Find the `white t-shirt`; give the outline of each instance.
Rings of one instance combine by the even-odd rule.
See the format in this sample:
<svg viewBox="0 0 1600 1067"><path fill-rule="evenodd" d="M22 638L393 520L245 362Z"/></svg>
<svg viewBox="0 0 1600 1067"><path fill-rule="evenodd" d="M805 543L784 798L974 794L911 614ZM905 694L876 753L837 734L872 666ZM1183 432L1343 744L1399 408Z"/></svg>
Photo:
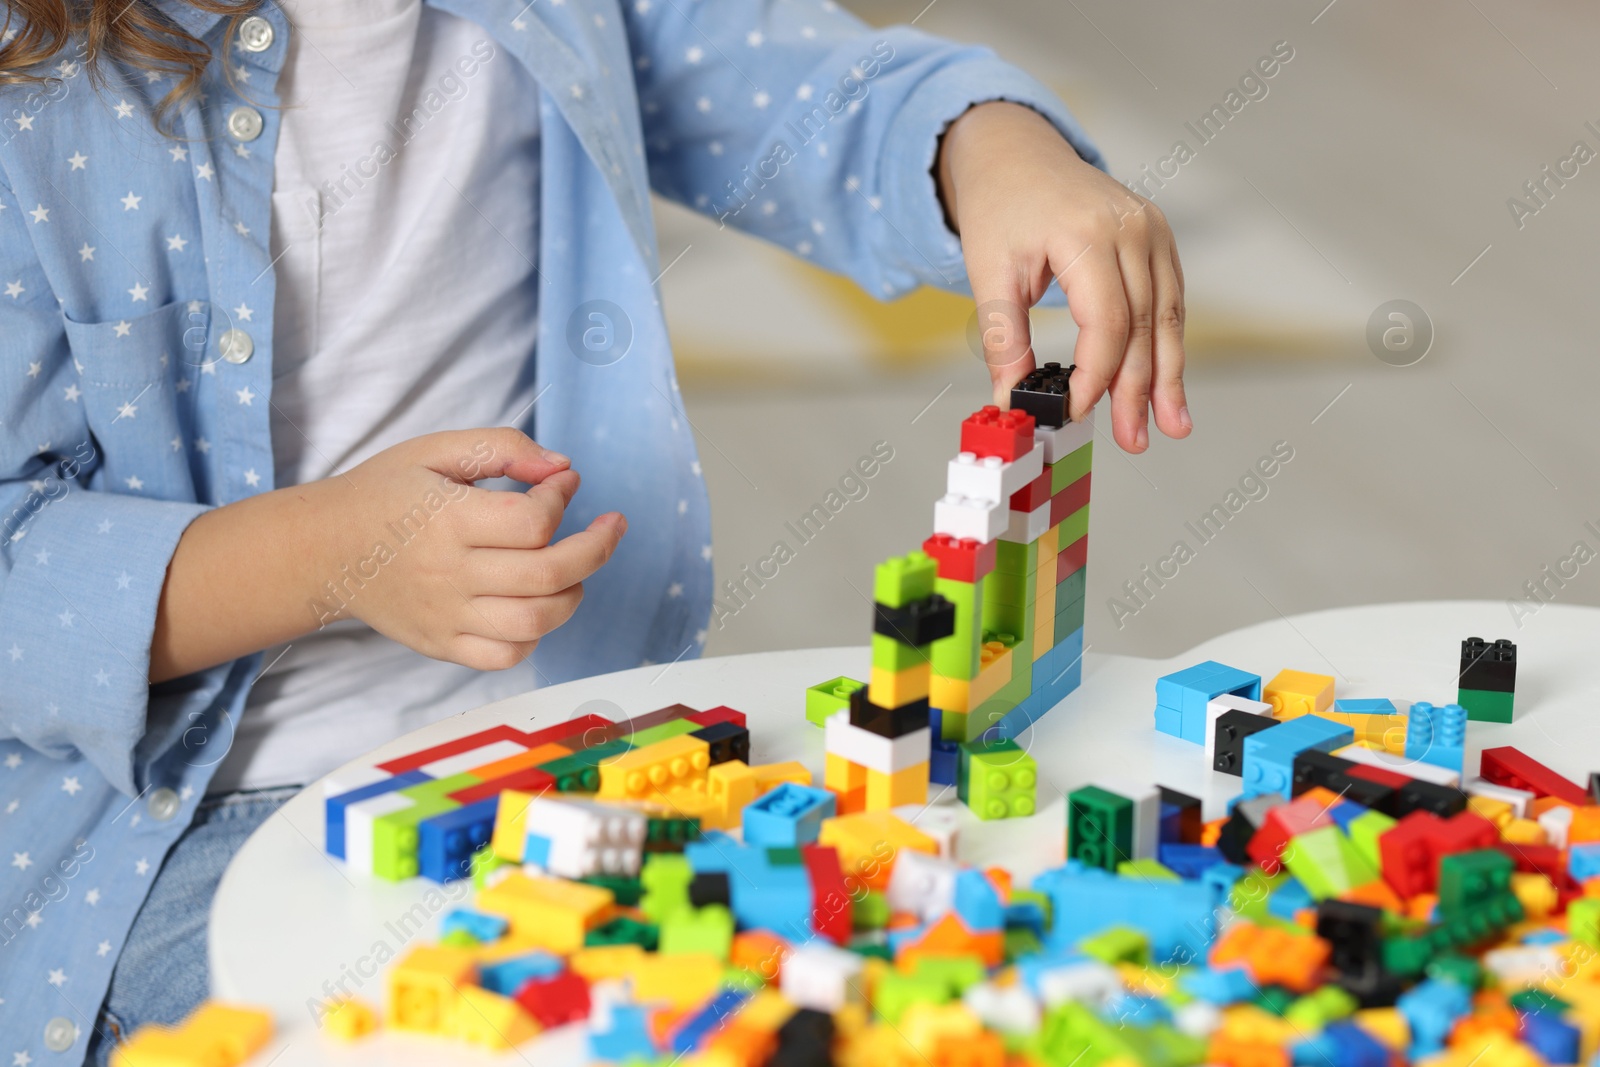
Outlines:
<svg viewBox="0 0 1600 1067"><path fill-rule="evenodd" d="M386 447L430 432L507 424L534 400L534 381L518 380L536 336L538 233L538 99L536 81L476 23L407 0L280 0L293 27L279 84L283 109L274 167L272 246L276 276L272 429L277 485L286 486L339 474ZM462 710L534 687L532 666L488 674L428 659L348 619L267 652L232 747L210 786L212 793L307 782L387 739Z"/></svg>

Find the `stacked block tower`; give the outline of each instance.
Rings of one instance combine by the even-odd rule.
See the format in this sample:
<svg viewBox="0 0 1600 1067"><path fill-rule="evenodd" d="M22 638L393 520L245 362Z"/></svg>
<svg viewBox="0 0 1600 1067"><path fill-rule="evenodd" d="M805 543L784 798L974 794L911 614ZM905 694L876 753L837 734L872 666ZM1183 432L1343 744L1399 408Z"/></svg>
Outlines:
<svg viewBox="0 0 1600 1067"><path fill-rule="evenodd" d="M925 801L928 782L961 785L961 797L987 818L1033 813L1031 761L1010 740L1079 685L1081 670L1093 423L1069 420L1070 368L1047 362L1013 389L1009 412L988 405L962 422L959 453L948 464L946 494L934 504L934 531L920 550L882 563L875 574L871 677L866 686L840 677L807 692L807 717L825 727L826 785L840 796L841 811L872 810Z"/></svg>

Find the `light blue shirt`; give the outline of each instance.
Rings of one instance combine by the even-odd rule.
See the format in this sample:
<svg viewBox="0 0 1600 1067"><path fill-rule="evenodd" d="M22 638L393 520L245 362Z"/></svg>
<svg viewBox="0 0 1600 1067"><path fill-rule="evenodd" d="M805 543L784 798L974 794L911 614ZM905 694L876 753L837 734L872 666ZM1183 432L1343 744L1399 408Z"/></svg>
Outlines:
<svg viewBox="0 0 1600 1067"><path fill-rule="evenodd" d="M270 415L274 275L268 249L278 76L290 27L274 4L259 11L275 32L261 52L226 38L228 22L175 0L151 2L231 66L209 65L202 99L175 112L176 140L155 130L152 111L172 81L116 69L102 92L89 85L76 44L61 53L53 87L0 91L0 742L0 1064L79 1063L123 941L168 849L190 821L261 664L258 655L154 687L147 684L150 641L166 566L186 525L205 510L273 488ZM578 615L539 646L533 666L546 682L698 654L712 596L708 503L676 380L655 281L660 271L648 197L652 189L774 242L887 298L927 284L966 291L959 241L946 229L930 170L942 129L976 102L1018 100L1048 116L1090 162L1100 158L1048 90L983 49L954 46L909 29L872 30L827 0L426 0L480 24L538 79L541 130L539 334L523 367L507 367L508 380L535 380L539 398L524 427L544 445L569 455L586 480L561 532L582 528L603 511L624 510L632 529L613 561L590 581Z"/></svg>

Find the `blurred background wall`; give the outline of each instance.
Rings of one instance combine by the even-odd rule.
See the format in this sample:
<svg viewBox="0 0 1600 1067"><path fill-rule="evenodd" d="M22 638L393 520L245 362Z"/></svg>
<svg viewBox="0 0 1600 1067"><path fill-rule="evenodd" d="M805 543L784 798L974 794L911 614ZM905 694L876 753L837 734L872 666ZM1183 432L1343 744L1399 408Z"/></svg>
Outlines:
<svg viewBox="0 0 1600 1067"><path fill-rule="evenodd" d="M1361 602L1468 597L1507 601L1504 637L1537 605L1526 582L1563 603L1600 603L1600 568L1576 544L1600 553L1600 494L1596 493L1594 295L1600 216L1600 162L1577 163L1577 142L1600 154L1600 67L1592 59L1600 15L1591 5L1475 0L1142 3L1120 0L855 0L846 4L873 23L910 22L934 34L987 44L1058 90L1098 141L1118 178L1131 181L1185 140L1196 153L1153 197L1174 223L1187 276L1192 437L1127 457L1102 429L1096 448L1087 641L1095 650L1169 656L1216 632L1283 614ZM986 374L964 340L971 302L926 290L888 306L771 248L661 204L662 284L713 502L718 583L754 563L879 440L894 452L868 487L708 638L707 654L865 641L871 565L924 539L961 418L987 399ZM1281 41L1294 57L1203 147L1189 129ZM1187 529L1281 441L1294 456L1204 545ZM1422 309L1411 349L1377 358L1368 321L1395 299ZM1035 313L1039 359L1069 360L1075 329L1064 312ZM1136 601L1124 591L1184 539L1195 557Z"/></svg>

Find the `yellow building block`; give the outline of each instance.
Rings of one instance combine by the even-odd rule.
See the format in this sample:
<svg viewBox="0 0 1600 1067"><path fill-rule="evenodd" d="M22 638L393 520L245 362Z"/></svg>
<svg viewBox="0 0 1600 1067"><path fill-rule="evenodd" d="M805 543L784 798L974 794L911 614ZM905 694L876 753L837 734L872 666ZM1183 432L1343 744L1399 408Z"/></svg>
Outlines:
<svg viewBox="0 0 1600 1067"><path fill-rule="evenodd" d="M970 710L970 681L933 674L930 679L930 705L944 711L964 713Z"/></svg>
<svg viewBox="0 0 1600 1067"><path fill-rule="evenodd" d="M1037 576L1034 627L1033 660L1037 661L1053 648L1058 585L1055 580L1054 566L1046 566L1041 549L1041 561Z"/></svg>
<svg viewBox="0 0 1600 1067"><path fill-rule="evenodd" d="M523 859L526 841L526 816L528 807L537 794L513 790L505 790L500 793L490 844L491 849L496 857L519 864Z"/></svg>
<svg viewBox="0 0 1600 1067"><path fill-rule="evenodd" d="M609 921L615 911L613 894L610 890L587 884L514 872L478 893L476 898L478 909L508 918L512 936L528 939L543 949L565 955L583 948L585 933Z"/></svg>
<svg viewBox="0 0 1600 1067"><path fill-rule="evenodd" d="M703 740L686 734L634 749L601 762L599 797L606 799L636 799L705 781L710 762L709 745Z"/></svg>
<svg viewBox="0 0 1600 1067"><path fill-rule="evenodd" d="M940 1042L946 1038L975 1037L983 1028L981 1022L972 1010L959 1000L940 1004L925 1002L914 1003L906 1008L896 1025L904 1037L920 1055L931 1058Z"/></svg>
<svg viewBox="0 0 1600 1067"><path fill-rule="evenodd" d="M536 1037L541 1028L536 1020L514 1000L474 985L461 986L453 1036L464 1042L493 1051L509 1050Z"/></svg>
<svg viewBox="0 0 1600 1067"><path fill-rule="evenodd" d="M1329 710L1318 712L1321 717L1350 727L1354 734L1353 742L1403 755L1407 720L1406 716L1394 715L1390 716L1355 713L1342 713Z"/></svg>
<svg viewBox="0 0 1600 1067"><path fill-rule="evenodd" d="M1520 845L1548 845L1548 835L1544 826L1530 819L1522 818L1512 818L1499 825L1502 838L1509 843Z"/></svg>
<svg viewBox="0 0 1600 1067"><path fill-rule="evenodd" d="M373 1008L363 1001L353 998L341 998L335 1002L321 1021L321 1031L334 1039L347 1042L357 1040L375 1031L378 1027L378 1017Z"/></svg>
<svg viewBox="0 0 1600 1067"><path fill-rule="evenodd" d="M387 1000L384 1024L391 1029L449 1036L453 1031L460 989L476 982L476 968L471 950L440 945L423 945L413 949L390 969L387 976Z"/></svg>
<svg viewBox="0 0 1600 1067"><path fill-rule="evenodd" d="M757 777L752 769L743 761L729 761L707 768L707 795L715 804L715 825L702 822L703 828L728 829L741 825L743 808L757 797L759 788Z"/></svg>
<svg viewBox="0 0 1600 1067"><path fill-rule="evenodd" d="M925 804L927 800L927 789L929 782L929 765L925 762L891 774L886 774L870 769L866 769L866 789L865 808L869 811L885 810L907 804Z"/></svg>
<svg viewBox="0 0 1600 1067"><path fill-rule="evenodd" d="M1294 1024L1285 1019L1252 1004L1237 1004L1222 1010L1221 1026L1217 1032L1231 1039L1243 1042L1260 1042L1287 1046L1304 1038Z"/></svg>
<svg viewBox="0 0 1600 1067"><path fill-rule="evenodd" d="M797 1007L773 987L763 987L750 998L738 1012L737 1019L740 1025L774 1034L797 1012Z"/></svg>
<svg viewBox="0 0 1600 1067"><path fill-rule="evenodd" d="M824 788L840 793L848 793L866 786L867 778L867 768L844 757L829 753L825 755L824 778Z"/></svg>
<svg viewBox="0 0 1600 1067"><path fill-rule="evenodd" d="M664 1003L675 1008L686 1008L702 1003L716 992L720 984L724 968L723 960L710 953L682 953L666 955L648 953L643 955L631 973L633 994L636 1001L642 1003Z"/></svg>
<svg viewBox="0 0 1600 1067"><path fill-rule="evenodd" d="M1469 1067L1489 1065L1496 1067L1545 1067L1545 1061L1529 1047L1500 1031L1489 1030L1453 1044L1441 1054L1416 1061L1424 1067Z"/></svg>
<svg viewBox="0 0 1600 1067"><path fill-rule="evenodd" d="M751 769L755 775L758 796L786 782L804 786L811 786L813 781L812 773L800 761L786 761L772 764L754 765Z"/></svg>
<svg viewBox="0 0 1600 1067"><path fill-rule="evenodd" d="M209 1050L176 1029L157 1025L147 1025L139 1028L125 1041L111 1052L110 1067L210 1067Z"/></svg>
<svg viewBox="0 0 1600 1067"><path fill-rule="evenodd" d="M1408 1048L1411 1042L1409 1023L1405 1016L1395 1007L1361 1009L1353 1014L1352 1022L1391 1050L1402 1052Z"/></svg>
<svg viewBox="0 0 1600 1067"><path fill-rule="evenodd" d="M1059 548L1060 524L1058 523L1049 530L1038 542L1038 560L1037 569L1041 572L1047 572L1047 564L1055 563L1059 555ZM1053 581L1054 570L1048 571L1052 576Z"/></svg>
<svg viewBox="0 0 1600 1067"><path fill-rule="evenodd" d="M626 977L639 965L645 954L643 948L636 944L618 944L585 948L571 955L568 960L569 969L591 983L602 980Z"/></svg>
<svg viewBox="0 0 1600 1067"><path fill-rule="evenodd" d="M1274 717L1281 720L1324 711L1331 708L1334 702L1334 677L1293 670L1283 670L1263 689L1261 699L1272 706Z"/></svg>
<svg viewBox="0 0 1600 1067"><path fill-rule="evenodd" d="M695 818L700 820L703 829L725 829L729 827L712 824L720 821L719 815L721 807L705 788L680 787L654 797L654 806L659 810L667 812L678 818Z"/></svg>
<svg viewBox="0 0 1600 1067"><path fill-rule="evenodd" d="M907 848L938 856L938 844L933 838L889 812L877 811L852 814L824 820L820 828L819 844L837 849L842 870L847 878L854 875L870 888L882 890L887 885L895 856L900 849Z"/></svg>
<svg viewBox="0 0 1600 1067"><path fill-rule="evenodd" d="M141 1027L111 1052L111 1067L236 1067L265 1046L272 1036L274 1022L268 1013L244 1006L208 1001L202 1003L184 1022L175 1027L149 1025Z"/></svg>
<svg viewBox="0 0 1600 1067"><path fill-rule="evenodd" d="M977 674L970 684L969 701L972 708L978 708L1012 679L1014 657L1011 649L998 642L987 642L980 648L980 662Z"/></svg>
<svg viewBox="0 0 1600 1067"><path fill-rule="evenodd" d="M884 708L897 708L930 696L931 663L925 661L899 671L892 671L875 666L871 668L868 691L870 701Z"/></svg>
<svg viewBox="0 0 1600 1067"><path fill-rule="evenodd" d="M1534 872L1513 872L1510 877L1512 893L1522 905L1527 918L1531 920L1541 920L1553 914L1558 906L1558 894L1552 882L1546 875Z"/></svg>
<svg viewBox="0 0 1600 1067"><path fill-rule="evenodd" d="M1483 796L1469 796L1467 805L1469 810L1493 823L1502 830L1514 817L1514 808L1510 803L1495 798Z"/></svg>

